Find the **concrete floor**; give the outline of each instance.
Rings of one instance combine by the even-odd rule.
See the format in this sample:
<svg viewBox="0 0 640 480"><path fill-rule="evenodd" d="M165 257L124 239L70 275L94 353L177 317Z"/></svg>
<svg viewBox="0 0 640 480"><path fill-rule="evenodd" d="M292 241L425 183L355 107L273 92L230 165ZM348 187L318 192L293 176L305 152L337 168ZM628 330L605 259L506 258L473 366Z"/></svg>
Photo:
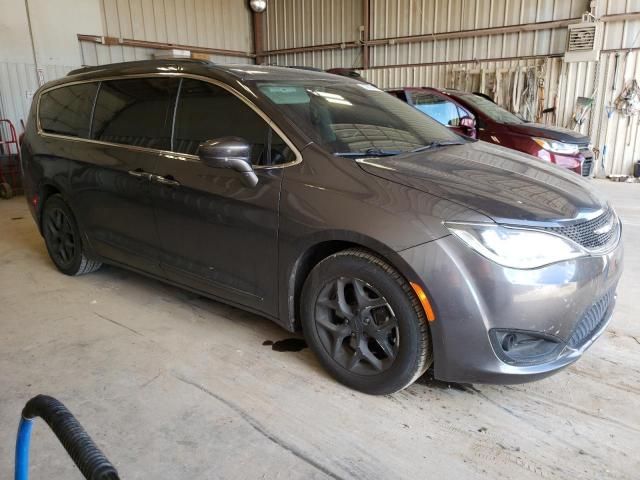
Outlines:
<svg viewBox="0 0 640 480"><path fill-rule="evenodd" d="M625 223L626 263L615 316L610 328L576 365L546 380L522 386L449 388L425 379L393 396L371 397L348 390L327 377L307 348L299 352L276 352L262 342L287 338L291 335L264 319L120 269L107 267L94 274L72 279L54 270L22 198L0 202L0 478L12 477L14 437L23 403L38 392L56 396L70 408L118 468L124 479L236 479L337 478L414 479L421 478L492 479L496 478L623 479L640 478L640 328L638 324L637 288L640 283L640 185L597 182L597 187L609 197ZM82 478L43 421L33 429L32 478Z"/></svg>

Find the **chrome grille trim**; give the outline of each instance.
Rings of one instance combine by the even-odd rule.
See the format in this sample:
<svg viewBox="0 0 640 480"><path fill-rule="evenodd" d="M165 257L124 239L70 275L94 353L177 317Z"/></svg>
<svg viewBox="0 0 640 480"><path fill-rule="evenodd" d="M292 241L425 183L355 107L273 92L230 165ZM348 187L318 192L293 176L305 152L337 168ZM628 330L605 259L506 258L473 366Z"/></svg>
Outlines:
<svg viewBox="0 0 640 480"><path fill-rule="evenodd" d="M545 227L544 230L558 234L568 238L590 251L598 251L603 250L617 243L620 231L620 224L618 218L611 209L607 209L604 213L592 219L571 225L556 227ZM611 228L607 230L608 223L611 223ZM599 228L607 231L598 232Z"/></svg>

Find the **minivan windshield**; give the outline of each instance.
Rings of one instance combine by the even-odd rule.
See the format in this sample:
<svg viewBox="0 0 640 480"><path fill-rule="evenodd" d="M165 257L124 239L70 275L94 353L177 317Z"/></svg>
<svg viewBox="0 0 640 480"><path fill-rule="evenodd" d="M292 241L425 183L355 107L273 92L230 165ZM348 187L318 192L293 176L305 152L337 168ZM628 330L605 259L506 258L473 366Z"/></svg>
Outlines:
<svg viewBox="0 0 640 480"><path fill-rule="evenodd" d="M255 87L286 116L290 118L318 144L335 155L347 157L370 156L382 157L447 145L465 143L464 139L412 107L372 85L358 82L341 83L319 80L288 81L255 82Z"/></svg>
<svg viewBox="0 0 640 480"><path fill-rule="evenodd" d="M462 96L465 101L486 115L494 121L499 123L514 124L522 124L526 122L512 113L503 108L491 101L478 95L472 94L466 94Z"/></svg>

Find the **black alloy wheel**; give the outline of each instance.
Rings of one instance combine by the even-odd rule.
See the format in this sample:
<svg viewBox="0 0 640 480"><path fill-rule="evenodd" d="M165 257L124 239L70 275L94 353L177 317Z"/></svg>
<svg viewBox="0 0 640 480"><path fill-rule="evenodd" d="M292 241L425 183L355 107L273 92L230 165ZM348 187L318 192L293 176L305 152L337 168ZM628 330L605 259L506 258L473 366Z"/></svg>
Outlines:
<svg viewBox="0 0 640 480"><path fill-rule="evenodd" d="M388 301L372 286L360 279L354 278L340 277L327 283L321 291L316 304L316 322L320 339L328 354L340 365L351 372L363 375L373 375L386 370L391 366L397 356L400 338L397 319Z"/></svg>
<svg viewBox="0 0 640 480"><path fill-rule="evenodd" d="M76 235L67 215L61 208L53 208L47 209L45 218L43 220L43 224L45 231L45 236L47 239L50 253L55 263L63 268L70 266L76 256L79 240Z"/></svg>
<svg viewBox="0 0 640 480"><path fill-rule="evenodd" d="M425 312L410 284L396 269L384 260L364 249L354 248L333 254L318 263L310 272L303 287L300 303L302 329L308 344L326 370L337 380L351 388L370 394L389 394L405 388L423 374L432 362L431 340Z"/></svg>
<svg viewBox="0 0 640 480"><path fill-rule="evenodd" d="M102 262L90 258L86 255L80 229L70 208L61 195L56 194L46 199L42 214L42 232L49 255L58 269L68 275L79 275L92 272L100 268Z"/></svg>

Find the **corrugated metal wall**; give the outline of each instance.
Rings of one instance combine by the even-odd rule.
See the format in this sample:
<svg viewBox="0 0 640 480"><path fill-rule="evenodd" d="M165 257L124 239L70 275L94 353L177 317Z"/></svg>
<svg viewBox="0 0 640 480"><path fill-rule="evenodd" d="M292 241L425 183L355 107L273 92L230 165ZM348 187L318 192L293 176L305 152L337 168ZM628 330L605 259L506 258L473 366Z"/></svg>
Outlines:
<svg viewBox="0 0 640 480"><path fill-rule="evenodd" d="M102 31L74 31L73 35L84 34L188 45L194 46L248 52L253 51L253 39L251 14L244 0L91 0L96 2L102 18ZM36 75L35 66L31 61L18 62L2 60L10 58L9 52L4 52L0 42L0 115L8 118L18 127L21 120L26 119L31 101L30 95L43 83L64 76L71 69L84 65L95 65L123 61L149 59L161 50L117 45L105 45L82 41L70 51L58 56L77 59L73 64L50 64L48 55L37 50L40 70ZM220 55L211 55L210 60L220 63L254 63L251 58ZM32 1L32 19L37 25L43 19L37 16L45 14ZM25 24L23 29L24 43L29 41L25 15L22 20ZM10 7L24 10L24 1L16 0ZM54 29L65 27L57 23L48 34L55 34ZM100 22L85 22L93 24Z"/></svg>
<svg viewBox="0 0 640 480"><path fill-rule="evenodd" d="M586 10L589 0L370 0L370 40L409 35L422 35L575 18ZM266 51L332 43L348 43L360 40L363 21L362 0L271 0L266 15ZM407 44L372 46L371 65L378 66L445 61L454 61L556 53L563 53L566 40L566 28L533 32L525 32L459 39L438 40ZM269 55L268 62L275 64L297 64L323 68L361 66L360 48L347 48L343 50L334 50L323 56L318 51L293 54ZM343 56L349 63L339 63ZM326 64L313 63L319 60Z"/></svg>
<svg viewBox="0 0 640 480"><path fill-rule="evenodd" d="M588 0L420 0L371 0L371 39L411 35L420 35L478 29L574 18L580 15L586 8ZM412 44L388 45L373 47L372 66L383 66L396 64L467 60L562 53L566 42L566 28L533 32L523 32L468 38L427 41Z"/></svg>
<svg viewBox="0 0 640 480"><path fill-rule="evenodd" d="M253 50L251 14L245 1L237 0L101 0L105 36L120 38L249 52ZM82 64L91 65L152 58L157 51L152 49L117 45L104 45L81 41ZM220 63L253 63L250 59L242 57L211 55L211 60ZM79 32L77 33L96 34L96 32Z"/></svg>
<svg viewBox="0 0 640 480"><path fill-rule="evenodd" d="M359 39L358 28L362 21L362 2L358 0L270 0L266 12L266 20L268 27L265 40L265 49L270 50L332 43L351 42Z"/></svg>
<svg viewBox="0 0 640 480"><path fill-rule="evenodd" d="M105 26L105 35L117 37L216 48L250 52L253 48L251 26L251 15L245 1L239 0L164 0L160 1L148 0L102 0Z"/></svg>
<svg viewBox="0 0 640 480"><path fill-rule="evenodd" d="M347 44L359 40L363 14L361 0L271 0L266 12L265 50L271 50L327 44ZM266 63L277 65L288 65L311 66L324 69L336 67L356 67L362 64L360 48L346 47L326 51L272 55L267 58Z"/></svg>
<svg viewBox="0 0 640 480"><path fill-rule="evenodd" d="M556 113L542 116L545 122L590 133L594 144L604 155L605 168L598 173L630 173L634 160L640 160L640 145L637 115L629 120L614 112L609 119L604 107L615 100L626 82L632 78L640 79L640 52L622 53L619 57L619 72L616 85L612 88L615 53L602 53L600 62L565 63L559 56L566 50L567 26L537 30L424 41L370 46L370 68L361 72L370 81L383 88L406 86L425 86L448 87L455 85L457 76L468 73L480 79L497 71L520 71L533 67L539 69L544 85L543 107L556 106ZM590 0L370 0L370 37L371 41L411 35L425 35L571 19L580 17L589 8ZM361 38L361 28L365 22L361 0L270 0L266 18L266 50L301 47L331 43L354 42ZM362 67L361 47L343 49L267 55L265 63L311 66L325 69L335 67ZM606 22L603 49L639 47L640 20ZM596 16L640 12L640 0L597 0ZM596 94L593 110L581 126L576 127L573 118L577 96L590 97ZM531 56L540 58L517 59Z"/></svg>
<svg viewBox="0 0 640 480"><path fill-rule="evenodd" d="M606 174L631 174L634 161L640 161L640 115L627 117L612 109L616 99L631 79L636 79L640 84L640 51L619 52L617 61L618 65L618 74L614 75L616 60L616 53L601 54L597 87L599 94L592 116L591 133L593 142L604 154L602 160Z"/></svg>

